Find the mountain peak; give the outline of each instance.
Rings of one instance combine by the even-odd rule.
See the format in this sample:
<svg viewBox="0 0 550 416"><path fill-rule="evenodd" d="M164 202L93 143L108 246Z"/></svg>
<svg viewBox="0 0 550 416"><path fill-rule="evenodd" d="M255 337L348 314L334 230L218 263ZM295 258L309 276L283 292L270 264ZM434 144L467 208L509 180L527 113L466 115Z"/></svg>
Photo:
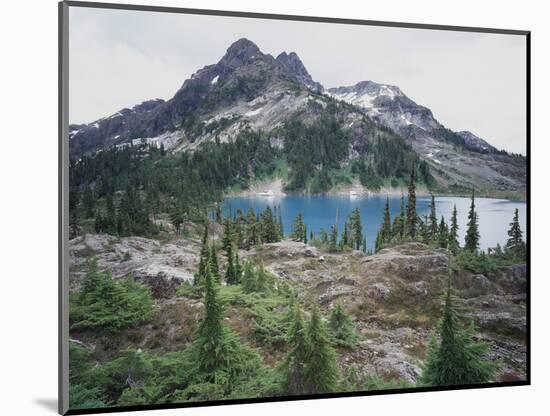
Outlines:
<svg viewBox="0 0 550 416"><path fill-rule="evenodd" d="M237 67L247 62L250 58L256 54L261 54L261 52L257 45L251 41L245 38L241 38L233 43L227 50L225 54L220 62L221 62L228 66L233 67Z"/></svg>
<svg viewBox="0 0 550 416"><path fill-rule="evenodd" d="M300 82L317 92L323 92L323 86L319 83L314 81L301 60L298 55L294 52L287 53L282 51L276 58L277 62L282 65L286 72L290 74L294 77Z"/></svg>

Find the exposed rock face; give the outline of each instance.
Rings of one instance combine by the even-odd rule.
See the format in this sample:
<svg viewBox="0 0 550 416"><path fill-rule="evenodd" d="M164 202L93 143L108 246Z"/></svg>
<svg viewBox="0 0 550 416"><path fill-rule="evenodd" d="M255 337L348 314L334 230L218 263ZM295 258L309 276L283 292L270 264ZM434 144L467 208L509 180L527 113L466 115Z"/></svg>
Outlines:
<svg viewBox="0 0 550 416"><path fill-rule="evenodd" d="M100 270L111 270L114 278L132 276L138 281L150 286L155 297L166 298L174 295L182 281L191 281L196 270L196 261L200 248L200 242L193 240L178 240L163 245L157 241L140 237L127 237L119 238L104 234L86 234L70 241L69 250L71 266L70 271L70 287L78 287L87 269L86 262L92 257L96 259Z"/></svg>
<svg viewBox="0 0 550 416"><path fill-rule="evenodd" d="M289 55L285 52L283 52L277 56L276 60L285 68L288 73L293 74L296 80L310 88L314 91L320 93L323 91L323 86L319 83L314 81L302 62L296 53L292 51Z"/></svg>
<svg viewBox="0 0 550 416"><path fill-rule="evenodd" d="M456 133L465 140L468 146L477 150L483 153L492 153L498 150L486 141L475 135L469 131L460 131Z"/></svg>

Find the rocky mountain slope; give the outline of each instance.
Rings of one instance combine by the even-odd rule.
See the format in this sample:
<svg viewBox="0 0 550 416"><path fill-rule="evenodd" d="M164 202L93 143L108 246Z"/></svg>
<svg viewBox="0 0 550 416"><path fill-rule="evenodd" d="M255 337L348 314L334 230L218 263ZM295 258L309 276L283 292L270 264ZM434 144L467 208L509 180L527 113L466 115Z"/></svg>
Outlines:
<svg viewBox="0 0 550 416"><path fill-rule="evenodd" d="M492 189L525 192L526 174L525 160L499 151L487 142L468 131L454 132L444 127L433 115L431 110L415 102L405 95L398 87L369 81L362 81L352 86L332 88L325 92L330 96L361 108L371 119L391 129L400 135L412 146L422 159L428 162L432 168L432 172L442 187L452 186L456 183L460 183L462 187L471 189L480 186Z"/></svg>
<svg viewBox="0 0 550 416"><path fill-rule="evenodd" d="M428 163L440 189L457 193L477 188L504 193L524 194L526 186L526 163L524 158L498 151L484 140L469 132L451 132L435 119L430 109L417 104L405 95L398 87L367 81L358 82L355 86L326 89L312 78L296 53L282 53L276 57L262 53L254 43L246 39L240 39L231 45L218 63L206 66L193 74L170 100L150 100L87 125L70 125L70 155L75 159L106 147L139 142L152 143L173 152L192 150L205 141L231 142L241 132L249 128L269 132L271 145L277 149L284 145L284 139L276 129L288 121L295 118L311 124L330 107L332 113L338 112L338 126L354 137L350 144L348 161L378 146L375 138L390 131L410 144L419 157Z"/></svg>

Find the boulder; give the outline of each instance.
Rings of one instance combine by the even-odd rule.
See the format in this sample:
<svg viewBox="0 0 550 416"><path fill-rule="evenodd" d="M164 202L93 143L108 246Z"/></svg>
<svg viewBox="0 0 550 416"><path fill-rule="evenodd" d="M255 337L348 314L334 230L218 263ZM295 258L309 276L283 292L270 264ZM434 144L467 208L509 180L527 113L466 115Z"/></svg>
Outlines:
<svg viewBox="0 0 550 416"><path fill-rule="evenodd" d="M308 257L312 257L314 258L318 256L317 248L312 246L306 246L304 252L305 256Z"/></svg>

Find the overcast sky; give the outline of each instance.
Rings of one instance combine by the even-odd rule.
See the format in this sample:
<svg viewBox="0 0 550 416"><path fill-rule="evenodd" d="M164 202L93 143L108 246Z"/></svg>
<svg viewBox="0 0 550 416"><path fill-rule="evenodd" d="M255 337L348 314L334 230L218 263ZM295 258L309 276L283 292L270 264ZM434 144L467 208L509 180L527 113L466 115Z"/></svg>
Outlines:
<svg viewBox="0 0 550 416"><path fill-rule="evenodd" d="M152 98L169 99L192 73L206 65L216 63L234 40L245 37L256 43L263 52L275 56L284 51L297 53L314 79L328 88L349 85L365 80L396 85L414 101L431 109L438 120L447 127L456 131L469 130L499 148L526 154L526 127L525 97L526 93L525 40L524 36L487 34L335 24L298 22L83 8L70 7L69 60L70 123L87 123Z"/></svg>

